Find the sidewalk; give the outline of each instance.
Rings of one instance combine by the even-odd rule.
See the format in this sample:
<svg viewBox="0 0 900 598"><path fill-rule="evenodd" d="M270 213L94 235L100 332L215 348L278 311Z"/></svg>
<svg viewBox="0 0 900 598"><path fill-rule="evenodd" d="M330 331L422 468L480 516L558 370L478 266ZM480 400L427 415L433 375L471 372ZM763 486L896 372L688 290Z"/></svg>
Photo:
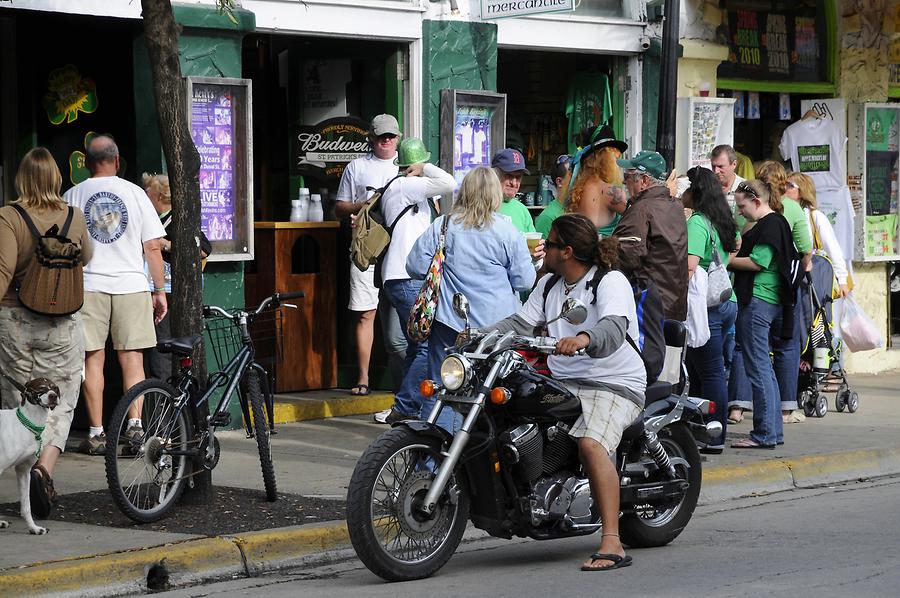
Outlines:
<svg viewBox="0 0 900 598"><path fill-rule="evenodd" d="M297 564L312 558L321 559L350 546L343 521L215 537L102 527L51 520L46 522L50 535L30 536L20 518L4 516L12 525L0 534L0 596L10 596L60 592L75 595L109 595L145 591L148 573L162 562L174 586L199 580L253 574L288 563ZM856 414L836 413L829 394L829 412L824 419L809 418L804 423L785 426L786 444L773 451L731 450L705 459L701 502L705 504L750 495L900 473L900 409L895 402L900 384L900 372L851 379L853 388L860 393L860 409ZM335 391L301 399L304 408L288 407L291 419L326 414L341 416L280 425L271 442L280 492L343 499L355 462L366 446L388 427L374 423L370 414L350 414L381 409L390 396L376 395L360 400ZM214 484L263 490L255 444L238 431L221 434L222 457L213 475ZM62 459L55 475L56 488L64 494L106 488L103 459L68 452ZM0 503L19 500L12 471L0 476ZM729 437L743 437L750 431L749 421L729 427Z"/></svg>

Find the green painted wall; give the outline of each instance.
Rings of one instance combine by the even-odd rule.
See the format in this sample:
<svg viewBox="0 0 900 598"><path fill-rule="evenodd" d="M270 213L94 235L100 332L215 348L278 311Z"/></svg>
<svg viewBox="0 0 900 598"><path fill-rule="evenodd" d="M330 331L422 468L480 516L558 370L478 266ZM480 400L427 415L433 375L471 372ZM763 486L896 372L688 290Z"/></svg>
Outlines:
<svg viewBox="0 0 900 598"><path fill-rule="evenodd" d="M440 90L448 88L493 91L497 90L497 28L495 24L477 22L424 20L423 25L423 60L424 66L423 99L424 141L434 157L439 155L439 136Z"/></svg>

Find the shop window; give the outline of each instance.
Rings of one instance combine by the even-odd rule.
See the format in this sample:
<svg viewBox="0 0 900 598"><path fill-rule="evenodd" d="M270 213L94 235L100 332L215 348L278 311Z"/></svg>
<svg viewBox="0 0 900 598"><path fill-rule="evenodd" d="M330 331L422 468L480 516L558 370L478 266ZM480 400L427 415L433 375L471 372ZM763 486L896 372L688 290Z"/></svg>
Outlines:
<svg viewBox="0 0 900 598"><path fill-rule="evenodd" d="M606 17L625 17L623 6L624 3L619 0L576 0L576 7L575 12L577 16Z"/></svg>
<svg viewBox="0 0 900 598"><path fill-rule="evenodd" d="M318 242L312 236L304 235L297 238L291 250L291 274L316 274L320 272L320 250Z"/></svg>

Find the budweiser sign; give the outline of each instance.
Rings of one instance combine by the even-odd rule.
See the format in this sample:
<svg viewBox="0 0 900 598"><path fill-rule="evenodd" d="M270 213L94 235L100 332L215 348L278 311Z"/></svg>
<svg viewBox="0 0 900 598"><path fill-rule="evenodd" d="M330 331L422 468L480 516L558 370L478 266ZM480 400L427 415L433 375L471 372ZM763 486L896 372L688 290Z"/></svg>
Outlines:
<svg viewBox="0 0 900 598"><path fill-rule="evenodd" d="M355 158L365 155L369 150L369 144L367 138L367 123L361 119L349 116L328 119L313 126L302 125L297 127L292 139L292 174L310 176L324 180L339 179L348 163Z"/></svg>

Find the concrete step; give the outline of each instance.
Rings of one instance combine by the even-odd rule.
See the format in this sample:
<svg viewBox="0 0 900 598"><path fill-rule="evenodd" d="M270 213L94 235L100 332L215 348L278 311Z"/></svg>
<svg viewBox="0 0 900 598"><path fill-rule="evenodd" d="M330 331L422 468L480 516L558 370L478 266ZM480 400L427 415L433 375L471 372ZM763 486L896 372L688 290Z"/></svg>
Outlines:
<svg viewBox="0 0 900 598"><path fill-rule="evenodd" d="M367 396L354 396L346 389L328 389L312 391L278 394L274 394L274 414L276 424L294 423L309 420L375 413L391 407L394 401L393 393L385 391L373 391Z"/></svg>

